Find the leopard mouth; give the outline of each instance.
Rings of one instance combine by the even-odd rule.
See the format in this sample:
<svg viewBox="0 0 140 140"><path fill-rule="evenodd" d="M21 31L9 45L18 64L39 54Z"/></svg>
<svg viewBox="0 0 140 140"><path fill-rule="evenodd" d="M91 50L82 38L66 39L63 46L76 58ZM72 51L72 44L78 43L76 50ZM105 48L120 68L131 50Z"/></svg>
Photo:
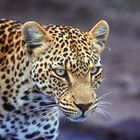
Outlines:
<svg viewBox="0 0 140 140"><path fill-rule="evenodd" d="M84 114L86 113L80 113L79 115L75 115L65 114L65 117L71 121L77 121L75 122L85 121L87 119L87 115Z"/></svg>
<svg viewBox="0 0 140 140"><path fill-rule="evenodd" d="M74 118L75 121L85 121L87 117L84 113L79 116Z"/></svg>

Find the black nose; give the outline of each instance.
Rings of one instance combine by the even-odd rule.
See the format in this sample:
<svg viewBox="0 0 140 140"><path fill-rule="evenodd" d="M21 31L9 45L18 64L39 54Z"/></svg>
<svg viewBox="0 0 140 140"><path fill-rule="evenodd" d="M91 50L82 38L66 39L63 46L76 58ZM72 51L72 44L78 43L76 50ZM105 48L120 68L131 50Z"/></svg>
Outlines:
<svg viewBox="0 0 140 140"><path fill-rule="evenodd" d="M89 103L87 104L75 104L83 113L89 109L89 108L92 104L93 103Z"/></svg>

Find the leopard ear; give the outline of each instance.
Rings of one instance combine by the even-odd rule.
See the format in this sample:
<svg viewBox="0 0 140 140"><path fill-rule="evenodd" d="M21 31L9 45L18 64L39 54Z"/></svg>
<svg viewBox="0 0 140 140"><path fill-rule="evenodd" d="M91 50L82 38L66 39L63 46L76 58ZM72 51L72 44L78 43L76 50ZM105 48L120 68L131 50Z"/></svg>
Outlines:
<svg viewBox="0 0 140 140"><path fill-rule="evenodd" d="M26 22L23 26L22 31L23 39L25 40L27 49L31 52L33 53L37 53L41 51L39 50L44 50L42 49L47 47L47 45L51 39L50 35L48 35L50 34L46 32L44 28L43 30L43 27L36 22L32 21L28 21L30 22Z"/></svg>
<svg viewBox="0 0 140 140"><path fill-rule="evenodd" d="M109 27L106 21L102 20L98 22L89 32L89 34L91 38L93 45L94 48L100 53L104 50L105 44L106 41L109 33Z"/></svg>

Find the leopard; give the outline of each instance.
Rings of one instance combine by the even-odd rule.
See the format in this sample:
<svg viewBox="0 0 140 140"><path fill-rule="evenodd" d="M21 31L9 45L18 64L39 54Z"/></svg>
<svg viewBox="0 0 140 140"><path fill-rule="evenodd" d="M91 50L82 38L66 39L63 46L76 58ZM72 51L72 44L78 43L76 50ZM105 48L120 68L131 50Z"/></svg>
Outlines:
<svg viewBox="0 0 140 140"><path fill-rule="evenodd" d="M0 139L13 140L55 140L58 138L60 122L65 118L76 122L85 120L96 112L99 103L97 94L97 90L103 80L103 66L101 62L101 55L105 47L105 43L108 37L109 31L109 25L105 20L101 20L94 25L89 31L82 31L79 29L71 26L47 24L45 26L34 21L28 21L23 23L18 21L4 18L0 19L0 20Z"/></svg>

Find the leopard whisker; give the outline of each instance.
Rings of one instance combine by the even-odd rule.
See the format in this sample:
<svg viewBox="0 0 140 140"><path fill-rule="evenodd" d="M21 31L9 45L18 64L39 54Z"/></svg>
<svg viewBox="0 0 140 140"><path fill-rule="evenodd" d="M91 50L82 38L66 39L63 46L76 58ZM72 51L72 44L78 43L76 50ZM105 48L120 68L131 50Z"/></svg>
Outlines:
<svg viewBox="0 0 140 140"><path fill-rule="evenodd" d="M55 107L57 105L46 105L48 106L43 106L30 109L26 108L22 108L24 111L21 113L23 114L33 111L39 111L43 109L49 109L51 107Z"/></svg>
<svg viewBox="0 0 140 140"><path fill-rule="evenodd" d="M98 107L105 108L103 109L108 109L108 107L104 105L100 104L98 104Z"/></svg>
<svg viewBox="0 0 140 140"><path fill-rule="evenodd" d="M111 92L107 92L109 93L106 93L101 96L97 98L98 101L102 99L107 98L105 97L109 95L113 93Z"/></svg>
<svg viewBox="0 0 140 140"><path fill-rule="evenodd" d="M40 124L40 126L42 122L43 123L47 118L49 114L50 117L50 115L54 113L55 112L51 112L46 116L42 116L40 113L40 117L36 119L38 120L34 123L32 123L31 128L33 131L37 131L38 129L38 127L35 127ZM45 126L44 123L43 126Z"/></svg>
<svg viewBox="0 0 140 140"><path fill-rule="evenodd" d="M40 111L38 115L35 116L35 118L37 118L39 121L43 114L45 114L44 116L47 116L50 117L52 114L56 112L56 107L53 107L48 110L44 110L45 111L41 110L41 112ZM45 114L46 113L46 114Z"/></svg>
<svg viewBox="0 0 140 140"><path fill-rule="evenodd" d="M111 105L113 104L107 101L101 101L97 103L99 104L97 105Z"/></svg>
<svg viewBox="0 0 140 140"><path fill-rule="evenodd" d="M59 119L62 120L60 119L65 118L65 116L63 112L59 109Z"/></svg>
<svg viewBox="0 0 140 140"><path fill-rule="evenodd" d="M47 118L48 117L49 117L53 116L59 113L59 109L58 108L51 110L48 114L48 111L45 111L40 113L40 115L36 116L38 121L37 120L34 124L33 122L32 128L33 128L35 127L34 126L39 125L39 124L44 122ZM42 116L42 113L45 113L46 112L46 115ZM37 128L37 127L34 128L38 129ZM36 118L35 117L35 119L36 119ZM45 125L44 124L44 126L45 126ZM34 130L35 130L35 129L34 129Z"/></svg>
<svg viewBox="0 0 140 140"><path fill-rule="evenodd" d="M49 110L44 111L44 112L40 112L40 114L36 116L35 116L38 120L39 121L44 118L43 117L45 117L45 118L48 117L49 117L55 114L56 112L57 114L58 108L53 108L55 107L52 108ZM45 114L42 118L42 114L45 113L46 113L46 116ZM46 119L42 120L44 121Z"/></svg>
<svg viewBox="0 0 140 140"><path fill-rule="evenodd" d="M108 110L100 106L98 106L95 111L103 115L105 118L110 119L111 118L111 114L107 111Z"/></svg>

